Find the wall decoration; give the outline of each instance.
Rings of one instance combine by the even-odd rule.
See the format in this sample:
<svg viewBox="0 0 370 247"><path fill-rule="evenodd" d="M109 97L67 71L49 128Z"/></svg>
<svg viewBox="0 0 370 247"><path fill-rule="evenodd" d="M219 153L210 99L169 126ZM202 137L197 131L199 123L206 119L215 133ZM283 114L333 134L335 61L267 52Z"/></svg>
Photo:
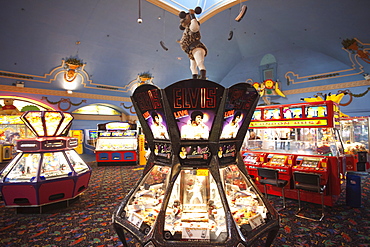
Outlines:
<svg viewBox="0 0 370 247"><path fill-rule="evenodd" d="M347 39L342 41L343 48L342 49L348 53L348 57L351 63L351 69L342 70L338 71L332 71L324 73L316 74L312 75L302 76L292 71L288 71L285 75L287 81L287 85L294 84L313 82L323 80L329 80L334 78L345 77L363 74L364 73L363 66L360 62L370 63L370 52L369 54L370 47L370 43L363 43L356 38L351 39Z"/></svg>
<svg viewBox="0 0 370 247"><path fill-rule="evenodd" d="M131 112L129 113L136 114L136 110L135 112L134 107L133 105L129 106L125 106L125 103L121 103L121 104L124 108L129 110Z"/></svg>
<svg viewBox="0 0 370 247"><path fill-rule="evenodd" d="M364 49L364 45L354 38L350 39L346 39L342 41L343 48L358 56L364 61L368 63L370 63L370 53L366 50L369 50L370 48Z"/></svg>
<svg viewBox="0 0 370 247"><path fill-rule="evenodd" d="M252 83L253 86L257 91L260 95L262 99L265 103L265 105L270 105L274 103L272 102L271 101L271 97L269 96L277 96L286 97L284 93L280 90L279 82L278 81L274 81L270 79L268 79L260 83L256 82Z"/></svg>
<svg viewBox="0 0 370 247"><path fill-rule="evenodd" d="M43 96L42 99L42 100L46 100L49 104L57 105L59 110L64 111L68 111L72 105L74 106L78 106L82 104L82 103L86 103L86 100L81 100L81 102L79 103L72 103L69 98L62 98L58 101L54 102L49 100L47 97ZM62 109L61 104L67 104L67 107L63 107Z"/></svg>

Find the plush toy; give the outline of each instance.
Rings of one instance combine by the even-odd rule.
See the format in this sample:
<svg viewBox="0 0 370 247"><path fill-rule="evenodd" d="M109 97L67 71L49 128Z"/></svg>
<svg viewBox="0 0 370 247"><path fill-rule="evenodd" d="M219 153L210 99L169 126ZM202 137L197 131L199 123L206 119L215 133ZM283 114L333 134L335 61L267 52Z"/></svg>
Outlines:
<svg viewBox="0 0 370 247"><path fill-rule="evenodd" d="M201 37L200 30L200 24L196 18L194 14L199 14L203 11L200 7L196 7L195 10L191 9L189 10L189 14L183 11L179 13L179 17L181 18L180 23L180 30L183 30L183 34L181 39L179 42L183 51L187 54L190 60L190 69L192 73L193 79L198 79L198 68L200 73L200 79L206 79L206 69L204 63L204 58L207 54L207 49L205 45L200 41Z"/></svg>
<svg viewBox="0 0 370 247"><path fill-rule="evenodd" d="M7 99L4 99L4 105L1 110L0 113L0 114L7 115L17 115L21 113L17 108L17 107L13 105L14 100L9 98L5 98Z"/></svg>

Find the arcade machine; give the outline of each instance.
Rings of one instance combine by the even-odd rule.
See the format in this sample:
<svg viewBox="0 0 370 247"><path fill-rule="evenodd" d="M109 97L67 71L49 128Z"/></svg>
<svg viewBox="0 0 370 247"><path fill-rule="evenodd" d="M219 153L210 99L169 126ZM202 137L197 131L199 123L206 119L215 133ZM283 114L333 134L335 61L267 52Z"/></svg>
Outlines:
<svg viewBox="0 0 370 247"><path fill-rule="evenodd" d="M98 130L96 129L84 129L84 140L83 144L84 152L88 154L94 154L95 149L98 136Z"/></svg>
<svg viewBox="0 0 370 247"><path fill-rule="evenodd" d="M97 165L136 165L138 160L137 155L137 146L138 142L137 137L136 124L132 124L125 122L107 122L109 123L98 124L98 137L95 150Z"/></svg>
<svg viewBox="0 0 370 247"><path fill-rule="evenodd" d="M243 152L244 159L252 154L257 155L266 154L264 161L260 166L279 170L279 178L289 181L288 189L284 190L287 198L297 199L297 193L293 188L292 173L295 171L319 173L322 174L322 182L326 184L325 205L332 206L339 196L341 192L345 171L345 160L343 144L339 132L339 108L337 104L331 101L323 101L319 102L302 103L286 105L278 105L257 107L252 118L250 125L250 131L246 138L245 145L246 149ZM247 140L251 132L255 132L261 139L257 140L262 142L259 149L248 150L248 144L254 141ZM321 203L312 197L308 196L306 200L315 203ZM268 191L269 194L280 195L278 191L274 191L271 187ZM253 166L253 164L244 164L247 166Z"/></svg>
<svg viewBox="0 0 370 247"><path fill-rule="evenodd" d="M347 171L356 171L365 172L370 171L369 154L369 145L370 147L369 138L369 130L370 126L369 117L351 117L346 118L340 118L341 134L343 139L346 158L346 167Z"/></svg>
<svg viewBox="0 0 370 247"><path fill-rule="evenodd" d="M193 79L176 82L163 90L153 85L145 84L138 87L131 98L149 145L151 152L141 178L114 212L113 225L125 247L129 238L133 246L199 246L249 246L267 234L266 246L271 245L279 229L279 215L258 189L248 175L239 152L251 118L259 97L257 91L248 83L240 83L228 88L207 80Z"/></svg>
<svg viewBox="0 0 370 247"><path fill-rule="evenodd" d="M254 181L256 181L256 179L258 176L258 170L257 172L258 167L261 167L263 163L266 163L267 153L253 153L249 152L248 154L247 152L243 154L243 161L245 165L249 175L253 180Z"/></svg>
<svg viewBox="0 0 370 247"><path fill-rule="evenodd" d="M16 140L19 139L30 138L35 137L31 131L27 127L21 119L19 115L0 115L0 162L5 161L9 161L15 156L16 152Z"/></svg>
<svg viewBox="0 0 370 247"><path fill-rule="evenodd" d="M72 123L73 117L71 114L58 111L29 111L23 114L21 118L27 126L37 137L30 139L21 139L17 141L18 155L0 172L0 188L6 206L13 207L39 207L41 212L41 206L62 201L67 201L77 197L87 189L91 173L91 169L79 156L74 149L77 145L77 138L67 137L68 131Z"/></svg>

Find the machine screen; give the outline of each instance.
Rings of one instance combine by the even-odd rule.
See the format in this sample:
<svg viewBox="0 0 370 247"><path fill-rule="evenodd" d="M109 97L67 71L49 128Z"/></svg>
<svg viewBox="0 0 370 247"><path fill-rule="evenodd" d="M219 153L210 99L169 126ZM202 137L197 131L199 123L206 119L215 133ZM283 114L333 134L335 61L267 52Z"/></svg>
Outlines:
<svg viewBox="0 0 370 247"><path fill-rule="evenodd" d="M277 155L273 156L270 162L270 164L279 165L284 165L287 158L286 156L275 156Z"/></svg>
<svg viewBox="0 0 370 247"><path fill-rule="evenodd" d="M314 168L319 167L319 165L320 159L308 158L303 158L303 160L301 164L302 167L310 167Z"/></svg>

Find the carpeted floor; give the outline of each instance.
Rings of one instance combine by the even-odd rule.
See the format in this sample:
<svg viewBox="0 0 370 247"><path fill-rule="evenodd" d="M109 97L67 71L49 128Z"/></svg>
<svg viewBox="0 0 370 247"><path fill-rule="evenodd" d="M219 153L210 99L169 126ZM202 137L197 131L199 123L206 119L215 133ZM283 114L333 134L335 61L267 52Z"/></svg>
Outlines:
<svg viewBox="0 0 370 247"><path fill-rule="evenodd" d="M59 246L123 246L111 224L111 218L113 210L136 183L142 173L142 166L96 166L95 162L87 162L93 167L93 171L88 190L66 208L60 207L49 208L42 214L19 213L13 208L7 208L0 200L0 246L4 247L9 246ZM297 201L287 199L287 209L281 212L281 228L277 237L273 242L273 246L356 246L370 246L370 175L366 173L361 173L362 189L362 208L353 208L346 205L346 195L344 190L335 207L326 207L326 216L322 222L315 222L295 217L294 214L297 209ZM271 202L281 204L281 198L270 196ZM0 170L5 166L0 164Z"/></svg>

